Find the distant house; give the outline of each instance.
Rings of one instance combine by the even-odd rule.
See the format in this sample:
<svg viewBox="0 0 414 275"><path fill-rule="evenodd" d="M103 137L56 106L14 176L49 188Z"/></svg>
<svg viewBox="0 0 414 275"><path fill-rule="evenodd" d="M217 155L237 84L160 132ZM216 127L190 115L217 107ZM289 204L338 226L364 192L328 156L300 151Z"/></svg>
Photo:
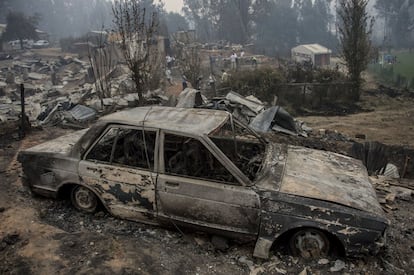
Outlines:
<svg viewBox="0 0 414 275"><path fill-rule="evenodd" d="M186 44L191 44L195 42L196 42L196 31L194 30L188 30L186 31L179 31L172 34L174 41L180 42Z"/></svg>
<svg viewBox="0 0 414 275"><path fill-rule="evenodd" d="M291 51L292 57L294 61L301 63L307 62L311 62L314 67L321 67L330 65L330 59L332 51L325 47L318 44L305 44L294 47Z"/></svg>
<svg viewBox="0 0 414 275"><path fill-rule="evenodd" d="M37 29L35 31L37 35L39 41L40 40L44 40L49 41L50 38L48 33L44 31Z"/></svg>

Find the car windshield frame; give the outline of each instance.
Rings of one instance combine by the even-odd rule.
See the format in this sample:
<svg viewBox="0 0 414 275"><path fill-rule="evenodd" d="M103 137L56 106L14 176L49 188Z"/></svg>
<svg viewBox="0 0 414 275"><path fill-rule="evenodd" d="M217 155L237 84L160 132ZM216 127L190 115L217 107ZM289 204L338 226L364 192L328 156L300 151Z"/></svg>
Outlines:
<svg viewBox="0 0 414 275"><path fill-rule="evenodd" d="M209 139L236 168L249 180L250 185L254 185L255 182L264 166L265 157L267 150L268 142L265 138L243 123L239 121L230 114L229 118L207 136ZM256 145L252 151L258 151L258 153L250 157L243 156L242 152L247 153L242 149L245 149L245 145L250 143ZM220 139L226 140L228 144L231 140L231 144L222 145L218 144ZM243 131L246 131L242 135L236 132L237 127ZM233 152L230 155L227 149L230 147L234 148Z"/></svg>

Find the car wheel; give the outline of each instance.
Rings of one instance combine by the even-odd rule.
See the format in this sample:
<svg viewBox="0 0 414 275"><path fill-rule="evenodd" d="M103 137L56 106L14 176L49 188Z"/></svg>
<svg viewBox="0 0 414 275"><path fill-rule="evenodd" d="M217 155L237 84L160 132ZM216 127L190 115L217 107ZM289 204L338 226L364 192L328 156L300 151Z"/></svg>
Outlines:
<svg viewBox="0 0 414 275"><path fill-rule="evenodd" d="M307 228L305 229L301 229L295 232L292 236L289 241L289 246L291 253L295 256L299 256L308 259L324 257L328 255L330 250L330 243L328 238L325 233L319 230L311 228Z"/></svg>
<svg viewBox="0 0 414 275"><path fill-rule="evenodd" d="M75 208L79 210L84 212L91 213L95 212L98 206L98 199L96 195L90 190L89 189L82 186L76 186L72 189L71 194L71 201Z"/></svg>

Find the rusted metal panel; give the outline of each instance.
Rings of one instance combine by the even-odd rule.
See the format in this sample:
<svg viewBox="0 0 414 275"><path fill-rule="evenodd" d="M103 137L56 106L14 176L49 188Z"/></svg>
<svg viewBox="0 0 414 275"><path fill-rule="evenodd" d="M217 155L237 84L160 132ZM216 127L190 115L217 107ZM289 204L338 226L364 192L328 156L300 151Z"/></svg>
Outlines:
<svg viewBox="0 0 414 275"><path fill-rule="evenodd" d="M159 215L170 217L177 220L186 221L190 223L205 225L227 231L232 231L249 234L257 234L260 223L260 203L259 196L248 187L236 186L232 186L217 182L215 183L189 178L165 175L159 175L157 186L157 201Z"/></svg>
<svg viewBox="0 0 414 275"><path fill-rule="evenodd" d="M120 167L104 164L96 163L88 161L81 161L79 165L79 174L82 183L89 187L97 192L110 212L118 217L145 222L154 218L156 209L155 190L156 175L153 172L124 167Z"/></svg>
<svg viewBox="0 0 414 275"><path fill-rule="evenodd" d="M379 241L382 237L389 222L385 218L375 214L335 204L329 202L272 192L260 192L262 204L262 216L261 229L258 237L262 239L263 244L257 247L256 253L261 257L266 256L266 249L269 246L262 246L270 241L276 239L286 232L292 229L304 227L310 227L322 229L336 236L343 245L348 253L360 253L377 252L378 248L382 245Z"/></svg>
<svg viewBox="0 0 414 275"><path fill-rule="evenodd" d="M60 137L40 144L30 148L26 149L25 152L41 153L45 154L50 153L66 155L70 153L71 150L78 140L85 134L88 129L82 129L84 130L77 131L73 133L66 135Z"/></svg>
<svg viewBox="0 0 414 275"><path fill-rule="evenodd" d="M150 107L139 107L125 111L121 111L101 118L101 121L108 121L136 125L160 128L167 130L189 133L199 135L208 134L224 123L230 116L230 114L226 112L214 110L200 109L177 108L152 106Z"/></svg>
<svg viewBox="0 0 414 275"><path fill-rule="evenodd" d="M77 168L78 160L53 153L53 156L48 153L36 154L32 151L26 151L20 153L18 158L21 163L22 161L22 169L29 187L32 189L43 190L45 195L50 196L56 196L58 190L61 185L69 182L72 183L77 183L78 179Z"/></svg>
<svg viewBox="0 0 414 275"><path fill-rule="evenodd" d="M379 204L374 190L369 180L367 172L361 162L352 158L334 153L310 149L299 147L289 146L285 171L280 191L284 193L334 202L366 211L382 215L383 212Z"/></svg>
<svg viewBox="0 0 414 275"><path fill-rule="evenodd" d="M287 157L287 150L288 146L281 144L269 143L266 149L265 159L263 162L263 166L261 171L255 184L257 188L262 189L268 190L279 191L282 180L284 174L286 161Z"/></svg>

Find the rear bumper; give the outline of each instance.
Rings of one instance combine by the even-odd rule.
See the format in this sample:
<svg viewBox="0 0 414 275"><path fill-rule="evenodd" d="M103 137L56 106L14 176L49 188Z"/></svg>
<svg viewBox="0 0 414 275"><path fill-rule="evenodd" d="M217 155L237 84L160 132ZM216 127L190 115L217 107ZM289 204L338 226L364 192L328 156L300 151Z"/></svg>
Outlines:
<svg viewBox="0 0 414 275"><path fill-rule="evenodd" d="M31 184L30 181L27 176L23 173L22 172L19 176L21 179L22 185L27 188L32 192L30 193L38 194L47 197L56 198L57 196L56 190L48 189L44 187L42 187L36 186Z"/></svg>

